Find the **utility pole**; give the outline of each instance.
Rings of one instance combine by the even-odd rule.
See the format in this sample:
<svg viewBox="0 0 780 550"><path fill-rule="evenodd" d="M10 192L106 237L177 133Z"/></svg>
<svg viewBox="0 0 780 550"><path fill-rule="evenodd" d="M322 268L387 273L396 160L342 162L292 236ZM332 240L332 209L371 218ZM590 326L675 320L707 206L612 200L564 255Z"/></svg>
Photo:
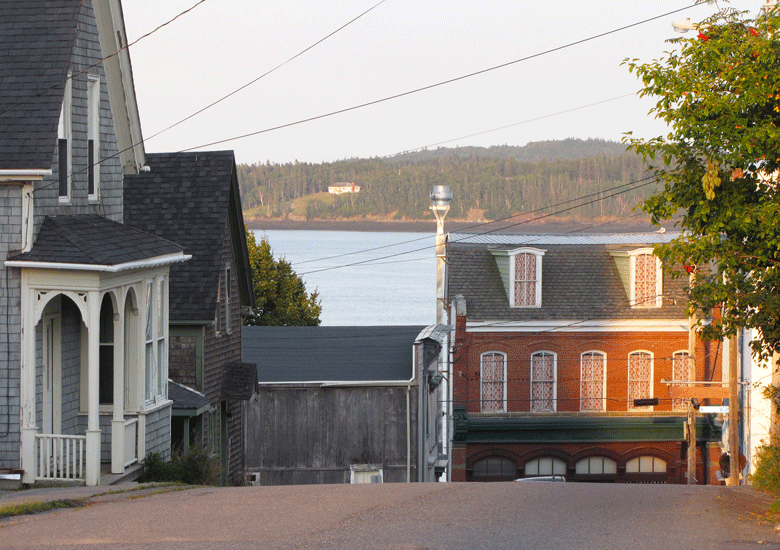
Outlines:
<svg viewBox="0 0 780 550"><path fill-rule="evenodd" d="M727 485L731 486L736 485L740 485L739 472L739 458L740 454L739 435L740 418L739 403L738 362L738 350L739 336L736 334L729 339L729 435L729 476L727 480Z"/></svg>
<svg viewBox="0 0 780 550"><path fill-rule="evenodd" d="M687 459L688 469L688 484L696 484L695 475L697 471L697 448L696 411L693 398L688 398L687 403L688 441ZM697 380L696 357L696 312L694 309L689 318L688 351L688 380L693 383ZM695 280L695 265L689 276L689 286L693 287ZM690 388L695 384L689 384Z"/></svg>

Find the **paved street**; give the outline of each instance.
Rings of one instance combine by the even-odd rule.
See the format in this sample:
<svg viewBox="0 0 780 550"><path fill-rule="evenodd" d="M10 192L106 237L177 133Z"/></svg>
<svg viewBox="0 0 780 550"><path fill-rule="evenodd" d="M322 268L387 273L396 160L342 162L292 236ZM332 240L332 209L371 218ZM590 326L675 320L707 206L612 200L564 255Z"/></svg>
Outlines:
<svg viewBox="0 0 780 550"><path fill-rule="evenodd" d="M201 488L153 495L131 492L91 499L84 507L0 521L0 548L241 549L482 549L684 549L780 549L780 535L775 533L775 525L754 515L767 509L773 499L747 488L669 486L663 485L605 485L566 483L509 483L491 484L411 484L222 488Z"/></svg>

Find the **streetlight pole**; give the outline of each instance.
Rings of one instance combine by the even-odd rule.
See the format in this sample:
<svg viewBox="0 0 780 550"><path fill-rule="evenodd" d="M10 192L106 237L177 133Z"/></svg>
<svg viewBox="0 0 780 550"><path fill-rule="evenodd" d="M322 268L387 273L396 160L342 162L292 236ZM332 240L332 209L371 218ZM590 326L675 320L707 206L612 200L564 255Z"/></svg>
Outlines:
<svg viewBox="0 0 780 550"><path fill-rule="evenodd" d="M445 287L446 251L446 239L444 231L444 220L450 209L450 202L453 196L448 186L436 185L430 193L430 197L432 201L430 208L436 218L437 223L436 242L437 272L436 323L440 325L446 323L448 316ZM442 452L447 455L447 481L451 481L451 455L449 442L452 394L452 379L449 359L450 339L448 335L442 343L438 361L438 372L442 374L446 383L439 386L439 394L444 421L442 425Z"/></svg>

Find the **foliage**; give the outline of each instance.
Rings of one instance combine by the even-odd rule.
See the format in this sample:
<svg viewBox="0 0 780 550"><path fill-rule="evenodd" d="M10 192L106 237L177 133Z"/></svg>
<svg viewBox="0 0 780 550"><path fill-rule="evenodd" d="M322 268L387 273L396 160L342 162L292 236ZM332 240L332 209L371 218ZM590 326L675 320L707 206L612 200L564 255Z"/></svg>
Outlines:
<svg viewBox="0 0 780 550"><path fill-rule="evenodd" d="M252 272L256 306L244 319L244 324L249 325L282 326L319 326L321 307L317 290L307 293L303 280L292 269L290 263L282 258L275 260L267 237L263 237L258 245L253 233L246 229L248 253Z"/></svg>
<svg viewBox="0 0 780 550"><path fill-rule="evenodd" d="M639 180L644 176L645 167L639 154L625 152L625 145L602 140L571 140L535 143L521 148L505 146L488 148L470 147L452 149L442 148L398 155L390 158L355 159L319 164L298 163L238 165L238 173L243 205L250 216L277 217L293 214L318 219L355 218L371 216L399 219L431 219L429 192L434 185L448 185L454 194L449 219L465 217L472 211L478 211L489 220L551 207L578 196L591 195L619 185ZM578 208L576 213L583 218L628 216L646 195L645 188L624 192L610 201L596 201ZM321 198L330 185L339 182L353 182L362 187L360 193ZM316 197L301 211L292 212L292 202L305 197Z"/></svg>
<svg viewBox="0 0 780 550"><path fill-rule="evenodd" d="M57 509L72 508L80 506L79 502L68 499L59 499L57 500L41 502L34 501L10 504L0 506L0 517L11 517L41 513Z"/></svg>
<svg viewBox="0 0 780 550"><path fill-rule="evenodd" d="M754 471L750 477L751 482L755 488L767 492L780 496L780 445L776 443L758 447L756 453L756 466Z"/></svg>
<svg viewBox="0 0 780 550"><path fill-rule="evenodd" d="M658 60L640 65L637 59L623 62L643 81L642 95L658 98L652 112L670 126L668 135L645 140L626 136L631 149L641 154L664 187L642 205L655 223L682 215L683 235L658 251L666 266L695 266L699 269L688 291L689 309L707 317L720 308L723 315L715 315L711 324L698 326L703 337L720 339L742 328L757 328L761 334L751 345L761 360L780 350L780 233L777 176L780 165L780 42L776 36L780 20L776 9L767 16L751 20L747 13L724 7L699 24L698 36L669 40L677 48ZM686 275L679 267L676 276Z"/></svg>
<svg viewBox="0 0 780 550"><path fill-rule="evenodd" d="M186 452L176 451L172 452L170 462L166 462L161 453L149 453L144 460L144 470L139 479L140 482L178 482L193 485L218 485L219 481L218 465L204 449L192 447Z"/></svg>

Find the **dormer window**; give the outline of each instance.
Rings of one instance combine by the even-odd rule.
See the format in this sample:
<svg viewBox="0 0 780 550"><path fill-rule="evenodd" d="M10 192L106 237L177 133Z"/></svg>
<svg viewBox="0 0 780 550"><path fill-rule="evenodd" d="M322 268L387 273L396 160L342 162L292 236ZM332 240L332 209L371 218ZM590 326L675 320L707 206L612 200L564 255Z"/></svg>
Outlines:
<svg viewBox="0 0 780 550"><path fill-rule="evenodd" d="M511 301L512 307L541 307L542 265L543 250L524 248L510 252L510 263L512 276L511 295Z"/></svg>
<svg viewBox="0 0 780 550"><path fill-rule="evenodd" d="M661 262L659 258L654 255L652 248L643 248L625 251L611 251L610 253L615 260L632 308L658 308L662 306L663 281Z"/></svg>
<svg viewBox="0 0 780 550"><path fill-rule="evenodd" d="M87 153L88 200L95 201L99 200L100 178L100 80L99 76L89 75L88 81L87 100L87 136L88 140Z"/></svg>

